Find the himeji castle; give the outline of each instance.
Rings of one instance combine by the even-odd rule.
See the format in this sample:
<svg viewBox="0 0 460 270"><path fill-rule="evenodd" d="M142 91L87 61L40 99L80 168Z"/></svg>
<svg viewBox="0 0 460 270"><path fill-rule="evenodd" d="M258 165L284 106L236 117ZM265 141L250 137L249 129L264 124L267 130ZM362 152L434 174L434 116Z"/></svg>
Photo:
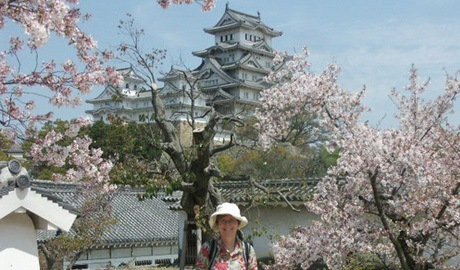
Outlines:
<svg viewBox="0 0 460 270"><path fill-rule="evenodd" d="M204 29L205 32L214 36L214 44L203 50L192 52L194 56L202 58L202 62L198 67L192 70L179 69L172 67L166 75L158 80L164 84L161 90L161 96L167 112L171 119L185 121L193 116L196 122L206 121L206 112L212 107L220 113L236 115L243 117L251 115L259 104L260 92L270 86L263 79L271 70L281 68L273 66L274 52L272 45L272 39L283 34L273 29L263 23L259 13L255 16L230 9L227 4L224 14L214 26ZM150 119L153 112L151 101L151 94L131 67L118 70L124 76L124 85L117 87L108 85L97 98L86 101L94 106L91 110L85 111L96 120L101 119L105 121L110 113L133 121L141 122Z"/></svg>

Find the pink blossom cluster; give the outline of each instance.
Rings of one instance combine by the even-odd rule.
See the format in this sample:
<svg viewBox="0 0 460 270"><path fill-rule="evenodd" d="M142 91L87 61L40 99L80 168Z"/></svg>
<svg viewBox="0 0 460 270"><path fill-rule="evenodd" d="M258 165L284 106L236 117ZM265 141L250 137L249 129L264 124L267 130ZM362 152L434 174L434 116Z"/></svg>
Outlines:
<svg viewBox="0 0 460 270"><path fill-rule="evenodd" d="M447 116L453 113L454 103L460 92L460 82L457 77L447 76L444 92L432 101L424 102L421 97L426 88L427 83L420 83L416 68L411 68L410 83L403 94L393 90L392 97L400 110L396 116L399 121L399 128L380 129L359 121L359 117L365 109L361 101L364 90L354 93L346 92L337 85L338 69L334 66L318 75L309 72L306 55L297 56L277 55L278 59L284 59L286 68L270 75L267 80L276 84L262 94L262 107L256 116L260 119L261 139L269 146L286 131L290 118L306 110L318 115L322 124L332 135L332 146L341 152L337 163L319 183L313 200L307 203L307 209L319 215L321 220L306 228L296 228L275 245L274 252L278 265L283 269L292 269L296 264L306 268L321 257L331 269L340 269L352 254L373 253L399 264L402 269L419 269L430 266L446 269L459 269L449 259L460 255L459 239L460 231L460 126L455 127L449 124Z"/></svg>
<svg viewBox="0 0 460 270"><path fill-rule="evenodd" d="M36 103L34 98L27 100L24 94L27 90L27 97L36 96L47 97L51 105L59 107L64 106L76 106L81 104L80 95L90 92L94 86L110 83L116 85L122 82L122 76L112 67L106 67L104 62L114 57L113 53L107 51L99 52L97 48L97 42L88 34L80 30L78 23L86 19L88 15L82 15L78 9L76 0L43 0L23 1L14 0L0 2L0 30L5 28L9 24L16 24L24 29L25 35L19 34L15 37L11 37L6 47L0 49L0 103L2 134L12 140L16 140L17 135L26 131L25 136L31 138L36 137L34 133L37 122L43 122L51 119L54 113L34 114ZM38 140L34 145L31 152L34 160L41 161L58 166L69 164L72 169L68 171L66 175L56 175L55 179L64 179L68 181L94 181L94 183L106 183L108 179L108 173L112 166L110 162L102 160L100 150L89 150L90 138L75 138L71 145L64 148L56 143L65 137L73 138L78 134L79 127L89 123L84 119L78 119L63 133L51 132L43 139ZM76 61L68 60L62 63L58 63L54 60L39 62L35 60L40 48L46 44L52 33L67 40L69 47L74 49ZM28 70L23 66L24 62L36 67ZM28 59L23 59L26 55L25 50L33 52Z"/></svg>
<svg viewBox="0 0 460 270"><path fill-rule="evenodd" d="M171 4L179 5L184 4L189 4L196 3L200 5L201 5L203 11L208 11L212 10L215 6L216 0L157 0L158 4L164 8L168 8L172 5Z"/></svg>
<svg viewBox="0 0 460 270"><path fill-rule="evenodd" d="M104 61L111 57L109 52L101 53L97 50L97 44L91 36L81 31L77 23L85 19L77 7L72 7L78 3L74 0L50 0L14 1L3 1L0 5L0 29L5 28L7 24L17 24L25 30L27 41L21 35L11 37L7 48L0 48L0 95L5 96L1 100L2 126L7 127L14 127L15 123L32 128L36 121L44 121L49 119L53 114L34 115L33 110L36 106L34 100L24 100L24 92L27 88L29 95L48 96L51 104L57 106L76 106L82 103L79 94L89 93L95 85L104 85L109 81L113 83L121 83L121 76L115 72L113 68L104 66ZM60 64L52 60L40 63L36 62L34 69L28 71L23 67L22 62L32 63L35 57L32 53L30 59L23 59L25 53L20 53L27 49L38 54L38 49L46 44L52 33L68 40L69 46L73 46L78 63L69 60Z"/></svg>
<svg viewBox="0 0 460 270"><path fill-rule="evenodd" d="M90 120L81 118L71 122L64 134L53 131L51 131L43 138L37 139L31 148L31 154L35 162L43 162L49 165L62 166L68 163L72 165L65 175L54 174L53 180L58 181L85 182L90 183L109 183L109 173L113 165L112 162L102 159L102 151L99 149L91 149L90 145L92 141L89 137L76 137L81 127L87 125L92 124ZM67 137L74 138L71 144L67 146L61 146L59 142ZM107 191L114 188L107 184Z"/></svg>
<svg viewBox="0 0 460 270"><path fill-rule="evenodd" d="M296 115L306 111L319 116L319 119L327 119L332 117L338 121L323 121L323 124L331 128L338 126L349 125L355 122L366 108L360 104L365 90L364 89L357 93L351 93L341 89L337 84L337 79L340 69L334 65L330 65L328 69L318 75L309 72L310 63L307 61L308 53L304 48L304 55L299 55L289 56L285 53L276 52L275 61L284 62L285 68L271 74L265 78L270 83L275 83L276 86L262 92L261 97L262 109L255 114L259 119L258 127L262 131L261 138L263 143L268 146L274 142L274 138L282 136L289 125L289 119Z"/></svg>

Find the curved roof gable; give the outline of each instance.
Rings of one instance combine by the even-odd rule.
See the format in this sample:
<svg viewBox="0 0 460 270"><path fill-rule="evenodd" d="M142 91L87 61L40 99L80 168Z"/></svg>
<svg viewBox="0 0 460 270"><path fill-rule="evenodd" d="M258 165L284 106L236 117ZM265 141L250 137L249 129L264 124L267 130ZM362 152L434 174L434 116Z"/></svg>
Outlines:
<svg viewBox="0 0 460 270"><path fill-rule="evenodd" d="M212 70L214 73L215 74L219 75L224 81L238 83L239 81L233 78L224 72L222 70L221 66L216 59L212 58L207 58L209 59L206 59L204 64L201 69L201 70L208 69Z"/></svg>
<svg viewBox="0 0 460 270"><path fill-rule="evenodd" d="M273 53L273 50L268 44L265 40L261 40L259 41L253 45L253 48L257 49L259 51L264 51L269 53Z"/></svg>
<svg viewBox="0 0 460 270"><path fill-rule="evenodd" d="M254 56L253 54L248 54L240 60L243 66L247 66L247 67L259 69L263 69L262 65L259 62Z"/></svg>
<svg viewBox="0 0 460 270"><path fill-rule="evenodd" d="M213 95L209 100L212 102L224 101L229 100L236 99L236 97L226 92L220 88L213 94Z"/></svg>
<svg viewBox="0 0 460 270"><path fill-rule="evenodd" d="M252 29L258 29L263 32L269 35L274 36L281 36L282 32L274 30L273 28L269 27L262 22L259 14L256 16L251 15L234 10L228 8L228 4L224 14L215 26L210 28L205 28L204 31L211 34L222 30L235 28L240 27L246 27Z"/></svg>

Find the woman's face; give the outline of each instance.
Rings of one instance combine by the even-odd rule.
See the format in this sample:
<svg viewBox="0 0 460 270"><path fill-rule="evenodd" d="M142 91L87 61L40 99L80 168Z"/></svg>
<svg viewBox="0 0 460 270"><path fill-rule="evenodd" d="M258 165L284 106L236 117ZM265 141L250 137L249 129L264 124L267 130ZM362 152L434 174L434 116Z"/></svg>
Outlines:
<svg viewBox="0 0 460 270"><path fill-rule="evenodd" d="M217 217L217 224L221 237L236 237L237 230L239 226L239 221L232 216L230 215L223 215Z"/></svg>

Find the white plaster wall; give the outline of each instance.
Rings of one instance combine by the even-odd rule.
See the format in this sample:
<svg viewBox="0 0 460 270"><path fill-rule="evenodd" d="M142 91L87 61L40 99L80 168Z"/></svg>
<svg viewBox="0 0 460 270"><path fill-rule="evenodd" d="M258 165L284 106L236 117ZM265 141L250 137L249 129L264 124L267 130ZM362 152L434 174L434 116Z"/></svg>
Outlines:
<svg viewBox="0 0 460 270"><path fill-rule="evenodd" d="M133 256L136 257L141 256L145 256L152 255L152 247L140 247L138 248L134 248L133 251Z"/></svg>
<svg viewBox="0 0 460 270"><path fill-rule="evenodd" d="M292 228L296 226L308 226L313 220L317 220L320 218L312 213L305 210L300 212L296 212L287 207L260 206L256 208L251 208L247 211L240 207L242 210L242 214L246 216L249 222L247 226L243 228L243 232L246 237L252 234L252 229L259 231L266 229L268 230L263 237L254 237L253 244L258 258L269 257L273 257L272 244L276 239L277 236L289 234Z"/></svg>
<svg viewBox="0 0 460 270"><path fill-rule="evenodd" d="M115 248L111 250L111 254L112 258L116 258L131 257L132 255L132 249L130 248Z"/></svg>
<svg viewBox="0 0 460 270"><path fill-rule="evenodd" d="M0 269L5 270L13 269L16 270L36 270L40 269L39 265L37 244L36 237L36 232L32 221L28 215L24 213L12 213L0 220Z"/></svg>
<svg viewBox="0 0 460 270"><path fill-rule="evenodd" d="M94 259L99 259L110 258L110 250L108 249L98 249L96 250L90 250L89 253L89 258Z"/></svg>

